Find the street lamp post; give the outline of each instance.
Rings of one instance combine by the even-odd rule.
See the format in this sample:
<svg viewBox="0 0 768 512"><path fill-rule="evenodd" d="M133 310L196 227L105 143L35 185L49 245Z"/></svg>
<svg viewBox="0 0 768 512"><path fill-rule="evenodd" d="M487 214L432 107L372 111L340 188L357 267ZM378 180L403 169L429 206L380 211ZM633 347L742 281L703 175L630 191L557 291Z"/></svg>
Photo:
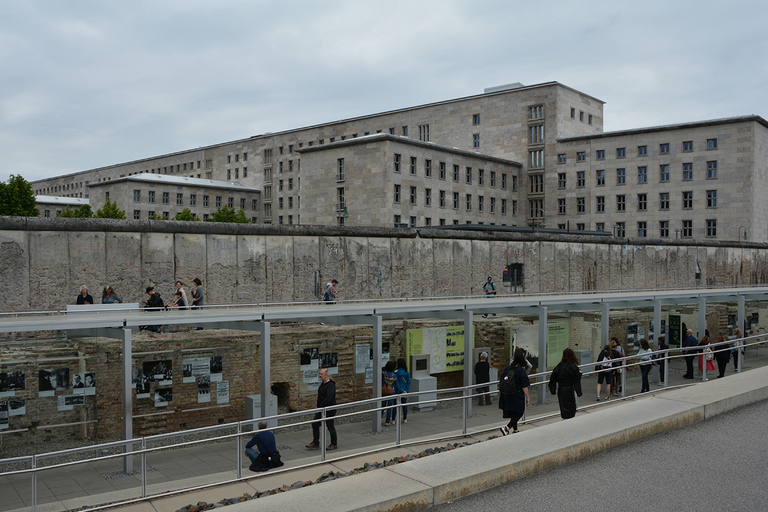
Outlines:
<svg viewBox="0 0 768 512"><path fill-rule="evenodd" d="M748 239L747 231L746 227L742 225L742 226L739 227L739 233L738 238L741 239L741 231L743 228L744 232L743 239L746 240Z"/></svg>

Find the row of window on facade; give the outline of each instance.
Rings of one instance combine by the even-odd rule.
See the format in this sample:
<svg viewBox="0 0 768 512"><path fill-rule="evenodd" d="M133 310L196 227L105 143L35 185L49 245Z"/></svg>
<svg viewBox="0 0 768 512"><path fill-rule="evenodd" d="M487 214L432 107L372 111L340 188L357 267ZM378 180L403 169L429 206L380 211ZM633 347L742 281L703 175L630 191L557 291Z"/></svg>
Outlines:
<svg viewBox="0 0 768 512"><path fill-rule="evenodd" d="M498 186L502 189L507 189L507 174L502 172L498 174L499 180L497 182L497 171L490 171L486 174L485 169L477 169L477 186L485 186L487 180L488 187L495 188ZM433 177L433 163L431 159L424 159L423 171L425 177L429 178ZM465 184L472 185L475 175L472 167L466 165L464 173ZM437 175L438 179L442 180L446 180L447 172L447 167L446 162L438 162ZM398 154L394 154L394 173L402 173L402 155ZM452 180L458 183L461 179L461 165L454 164L452 167ZM410 157L409 168L409 174L415 176L417 173L418 159L415 157ZM512 190L515 191L517 186L517 177L513 175L511 178L512 184ZM343 159L339 159L338 168L341 172L338 174L343 175Z"/></svg>
<svg viewBox="0 0 768 512"><path fill-rule="evenodd" d="M570 109L570 117L573 119L577 118L576 117L576 108L572 107ZM579 110L579 120L582 122L586 121L585 120L585 112L581 110ZM588 124L592 125L593 123L593 115L591 114L587 114L587 120Z"/></svg>
<svg viewBox="0 0 768 512"><path fill-rule="evenodd" d="M82 189L84 186L84 182L77 182L59 185L38 189L34 191L34 195L47 195L59 192L66 192L66 191ZM82 197L82 191L79 194L64 194L64 196L69 197ZM86 181L85 183L86 185L90 182Z"/></svg>
<svg viewBox="0 0 768 512"><path fill-rule="evenodd" d="M674 229L675 238L692 238L694 230L694 220L682 220L679 228ZM717 237L717 219L705 219L705 236L709 238L713 238ZM669 220L658 221L658 237L663 238L670 238L672 231ZM617 222L612 226L613 234L618 237L626 237L626 222ZM648 223L645 221L637 221L637 237L646 237L651 236L648 230ZM605 223L597 223L595 228L599 231L605 231ZM564 230L566 225L562 225Z"/></svg>
<svg viewBox="0 0 768 512"><path fill-rule="evenodd" d="M718 138L706 139L706 150L718 150ZM682 144L682 153L689 153L694 151L694 141L684 141ZM661 143L659 146L659 155L670 155L670 143ZM615 149L615 158L619 159L626 158L627 154L626 147L620 147ZM644 156L648 156L648 145L638 145L636 156L640 157ZM606 151L603 149L598 149L595 154L596 160L605 160ZM576 162L586 161L586 151L580 151L576 152ZM558 163L563 164L567 162L567 153L560 153L558 156Z"/></svg>
<svg viewBox="0 0 768 512"><path fill-rule="evenodd" d="M158 215L164 219L169 220L174 217L171 216L171 212L165 211L158 214L156 211L147 211L147 218L149 219L156 218ZM141 210L133 210L133 220L141 220ZM210 216L208 213L204 213L202 217L203 221L207 220ZM251 223L257 223L258 221L256 216L251 217ZM193 218L198 218L198 215L196 213L192 213ZM175 216L176 214L172 215Z"/></svg>
<svg viewBox="0 0 768 512"><path fill-rule="evenodd" d="M394 227L416 227L417 223L417 216L410 216L407 224L403 222L403 216L395 214L393 219L394 221ZM432 217L424 217L423 222L424 226L433 226L433 221ZM468 225L476 224L479 225L484 225L484 221L479 221L475 222L467 219L464 223ZM438 218L438 226L445 226L449 222L444 218ZM460 223L459 219L452 219L452 225L459 225ZM497 225L494 223L489 223L489 225ZM499 224L502 226L506 226L506 224Z"/></svg>
<svg viewBox="0 0 768 512"><path fill-rule="evenodd" d="M694 201L694 191L684 191L681 195L681 208L685 210L689 209L693 209ZM659 195L658 210L670 210L670 192L660 192ZM637 211L648 211L648 198L646 193L638 193L636 203ZM717 190L707 190L706 208L717 208ZM626 211L627 205L626 195L621 194L615 196L616 202L616 212L622 212ZM605 213L606 202L605 201L605 196L595 196L595 213ZM576 199L576 212L580 214L586 213L586 197L580 197ZM563 215L567 214L567 202L566 198L558 198L558 215Z"/></svg>
<svg viewBox="0 0 768 512"><path fill-rule="evenodd" d="M142 190L134 189L133 196L134 203L142 202ZM156 203L156 191L147 191L147 203ZM162 204L170 204L170 197L171 193L167 192L161 192L161 198ZM183 193L176 193L176 206L185 206ZM197 207L197 194L189 194L189 207ZM202 195L202 207L209 207L210 199L210 195ZM227 207L231 209L235 207L235 197L227 197ZM222 205L223 196L215 196L215 207L219 209ZM239 205L240 209L246 209L247 201L245 198L239 198ZM258 210L258 199L251 199L251 210ZM105 197L106 201L109 201L109 192L106 192Z"/></svg>
<svg viewBox="0 0 768 512"><path fill-rule="evenodd" d="M706 162L706 179L712 180L718 178L718 162L714 160ZM690 181L694 180L694 172L693 163L682 163L681 175L682 181ZM659 167L659 182L669 182L671 177L670 164L664 164ZM639 166L637 169L637 183L640 184L648 183L648 170L647 166ZM615 171L616 185L625 185L627 182L627 175L626 168L617 168ZM606 170L595 170L595 180L596 186L604 186L606 179ZM578 171L576 174L576 188L586 187L586 171ZM567 189L567 174L563 172L558 174L558 189ZM533 193L534 182L532 175L528 180Z"/></svg>
<svg viewBox="0 0 768 512"><path fill-rule="evenodd" d="M502 197L499 201L496 197L490 197L486 202L486 197L481 195L474 196L471 194L464 194L464 203L466 211L472 211L473 207L473 203L476 199L476 207L478 212L484 212L487 204L489 213L496 213L498 204L500 207L500 214L504 215L507 214L507 199ZM447 192L443 190L438 190L437 207L442 208L446 208L448 203L448 196ZM418 188L414 186L410 186L408 204L415 206L418 204ZM433 198L432 189L426 188L423 195L424 206L429 207L433 206ZM402 188L400 184L395 184L393 202L398 204L401 203ZM459 209L461 202L461 195L457 192L452 192L452 205L453 209ZM514 215L516 212L517 201L512 200L513 210Z"/></svg>

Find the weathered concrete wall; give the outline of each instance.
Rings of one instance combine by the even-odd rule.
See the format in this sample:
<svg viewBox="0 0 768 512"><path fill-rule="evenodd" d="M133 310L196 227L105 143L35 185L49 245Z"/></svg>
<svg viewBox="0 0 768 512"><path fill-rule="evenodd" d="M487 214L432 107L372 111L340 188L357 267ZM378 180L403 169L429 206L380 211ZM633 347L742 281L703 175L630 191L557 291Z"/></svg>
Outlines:
<svg viewBox="0 0 768 512"><path fill-rule="evenodd" d="M501 286L505 264L523 263L525 293L594 290L621 290L768 283L768 244L630 239L567 234L406 229L215 224L197 222L18 218L0 217L0 306L3 310L57 308L73 303L82 283L88 286L97 301L103 287L110 283L125 301L143 301L145 286L154 285L165 299L171 298L176 279L188 284L197 276L203 281L207 304L319 300L315 284L339 279L339 299L472 295L482 293L481 286L489 274ZM701 280L694 279L697 265L701 268Z"/></svg>

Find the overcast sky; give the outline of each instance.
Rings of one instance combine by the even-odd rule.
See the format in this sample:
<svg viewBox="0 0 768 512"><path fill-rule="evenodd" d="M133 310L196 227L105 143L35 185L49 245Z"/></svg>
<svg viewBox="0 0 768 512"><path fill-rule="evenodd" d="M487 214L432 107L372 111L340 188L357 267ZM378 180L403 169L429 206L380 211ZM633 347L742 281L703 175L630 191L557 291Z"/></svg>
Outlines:
<svg viewBox="0 0 768 512"><path fill-rule="evenodd" d="M555 80L605 101L605 131L750 114L768 117L768 40L765 36L768 8L766 0L562 1L522 2L512 0L426 1L274 1L180 0L113 2L101 0L3 1L0 19L0 182L17 173L29 181L292 128L481 93L483 88L515 82L531 85Z"/></svg>

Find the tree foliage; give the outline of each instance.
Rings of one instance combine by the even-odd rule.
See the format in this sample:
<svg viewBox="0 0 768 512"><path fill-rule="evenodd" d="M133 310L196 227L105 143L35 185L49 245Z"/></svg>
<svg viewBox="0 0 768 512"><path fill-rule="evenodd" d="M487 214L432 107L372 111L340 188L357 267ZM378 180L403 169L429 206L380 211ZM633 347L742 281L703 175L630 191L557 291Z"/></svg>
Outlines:
<svg viewBox="0 0 768 512"><path fill-rule="evenodd" d="M90 206L86 204L77 209L73 210L68 206L61 213L57 214L57 217L74 218L93 218L93 213Z"/></svg>
<svg viewBox="0 0 768 512"><path fill-rule="evenodd" d="M241 209L236 213L233 207L232 209L226 207L221 207L205 221L212 222L246 223L249 222L243 209Z"/></svg>
<svg viewBox="0 0 768 512"><path fill-rule="evenodd" d="M96 213L95 218L101 218L124 219L126 218L125 211L119 209L116 203L117 202L107 201L105 205L100 209Z"/></svg>
<svg viewBox="0 0 768 512"><path fill-rule="evenodd" d="M172 220L181 221L199 221L199 218L193 215L189 208L185 208L181 212L177 213Z"/></svg>
<svg viewBox="0 0 768 512"><path fill-rule="evenodd" d="M36 200L31 185L22 176L10 175L8 182L0 182L0 215L7 216L21 216L34 217L39 216L39 211L36 207Z"/></svg>

